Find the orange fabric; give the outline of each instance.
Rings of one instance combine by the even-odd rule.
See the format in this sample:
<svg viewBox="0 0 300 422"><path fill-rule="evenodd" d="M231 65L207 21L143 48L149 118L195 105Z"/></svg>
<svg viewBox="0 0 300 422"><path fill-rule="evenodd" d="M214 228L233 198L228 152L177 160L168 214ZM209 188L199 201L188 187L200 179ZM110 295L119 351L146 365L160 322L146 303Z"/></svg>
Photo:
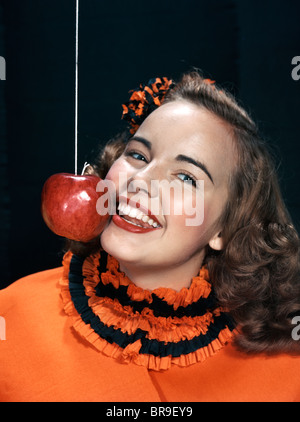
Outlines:
<svg viewBox="0 0 300 422"><path fill-rule="evenodd" d="M180 306L186 306L194 302L198 301L200 297L207 298L211 290L211 285L208 281L209 278L208 271L205 267L201 268L198 275L192 279L190 288L182 288L179 293L169 288L160 287L152 291L143 289L137 286L123 273L118 270L119 266L118 262L113 256L108 256L107 268L112 274L103 273L101 278L104 285L105 284L112 283L117 289L120 285L129 286L128 293L133 300L147 300L150 304L152 300L152 293L154 293L160 298L166 300L167 303L172 305L175 310ZM93 282L99 282L99 277L95 279L95 271L92 256L96 262L100 254L95 254L85 260L85 269L86 279L93 278ZM69 252L65 254L66 267L68 266L73 253Z"/></svg>
<svg viewBox="0 0 300 422"><path fill-rule="evenodd" d="M139 89L131 91L132 93L129 100L126 104L122 104L123 109L122 118L129 121L132 127L129 131L133 134L135 133L141 123L141 120L144 114L149 110L149 105L159 107L162 103L164 99L167 92L173 84L173 81L165 77L161 78L156 78L154 84L153 81L149 81L150 86L144 85L140 85ZM146 93L148 94L146 97Z"/></svg>
<svg viewBox="0 0 300 422"><path fill-rule="evenodd" d="M23 278L0 292L0 315L6 319L6 340L0 340L0 401L155 401L190 401L300 401L300 357L284 356L269 357L261 356L251 357L238 352L230 345L225 346L213 356L201 362L182 368L175 365L165 371L153 371L133 363L121 363L99 351L73 330L71 318L64 313L58 282L63 273L62 267ZM136 353L134 346L127 354Z"/></svg>
<svg viewBox="0 0 300 422"><path fill-rule="evenodd" d="M159 317L153 315L153 311L146 306L141 312L134 312L130 306L123 307L119 302L107 297L98 297L95 292L96 287L100 280L98 268L101 253L95 253L86 258L83 265L84 286L86 295L90 298L89 303L95 315L99 317L101 322L107 326L111 326L129 334L134 333L139 329L147 332L147 338L167 342L178 342L182 340L191 339L200 334L205 334L209 329L210 324L216 316L220 315L222 309L218 308L206 312L203 316L189 317ZM123 362L131 362L156 370L167 369L173 364L184 366L203 361L218 351L231 339L233 334L227 327L220 331L219 336L208 345L190 353L183 354L178 357L167 356L161 357L139 352L142 345L140 340L128 345L123 349L114 343L109 343L95 332L90 325L85 324L74 305L69 290L69 277L70 263L73 255L70 251L65 254L63 262L64 268L63 276L60 282L65 311L72 319L74 329L107 356L111 356ZM133 300L152 302L154 293L159 299L163 299L176 310L180 306L185 306L198 301L200 297L207 298L211 291L211 285L208 281L208 272L206 268L201 268L198 276L194 277L189 288L183 288L178 292L168 288L158 288L152 291L146 290L136 286L124 273L119 271L119 262L113 257L108 255L107 272L101 274L102 285L112 284L117 290L121 286L128 287L127 294Z"/></svg>

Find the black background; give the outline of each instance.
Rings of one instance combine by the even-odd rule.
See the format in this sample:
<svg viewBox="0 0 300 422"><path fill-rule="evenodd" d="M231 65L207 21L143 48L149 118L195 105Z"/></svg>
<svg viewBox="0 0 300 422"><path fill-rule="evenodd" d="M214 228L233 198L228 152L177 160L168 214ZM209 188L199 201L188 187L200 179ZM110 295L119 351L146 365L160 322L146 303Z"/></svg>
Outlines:
<svg viewBox="0 0 300 422"><path fill-rule="evenodd" d="M206 77L213 79L233 92L256 120L278 159L278 168L283 194L296 227L300 229L299 170L299 140L300 82L292 79L292 58L300 55L300 8L298 1L258 0L239 1L165 0L156 1L81 0L79 16L79 100L78 149L80 170L85 161L92 161L98 147L124 127L121 117L121 104L127 101L129 90L153 77L166 76L177 79L184 72L194 67L202 69ZM1 259L0 288L27 274L61 265L63 240L52 233L43 222L40 212L40 193L45 180L55 172L74 172L74 101L75 71L75 0L1 0L0 5L0 55L6 59L6 80L0 81L0 255Z"/></svg>

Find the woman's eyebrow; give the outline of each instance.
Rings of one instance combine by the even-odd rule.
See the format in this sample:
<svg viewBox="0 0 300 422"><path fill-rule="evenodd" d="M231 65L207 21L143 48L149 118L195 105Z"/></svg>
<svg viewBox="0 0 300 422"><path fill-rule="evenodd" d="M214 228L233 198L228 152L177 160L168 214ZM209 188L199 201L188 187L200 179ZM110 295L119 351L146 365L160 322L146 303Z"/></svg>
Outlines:
<svg viewBox="0 0 300 422"><path fill-rule="evenodd" d="M140 142L144 145L145 145L150 151L152 146L151 142L142 137L138 136L132 136L134 137L130 138L128 142L132 141L136 141Z"/></svg>
<svg viewBox="0 0 300 422"><path fill-rule="evenodd" d="M176 158L177 161L183 161L187 162L196 166L206 173L209 178L212 182L214 184L213 178L212 177L206 166L202 163L192 158L185 155L179 154Z"/></svg>

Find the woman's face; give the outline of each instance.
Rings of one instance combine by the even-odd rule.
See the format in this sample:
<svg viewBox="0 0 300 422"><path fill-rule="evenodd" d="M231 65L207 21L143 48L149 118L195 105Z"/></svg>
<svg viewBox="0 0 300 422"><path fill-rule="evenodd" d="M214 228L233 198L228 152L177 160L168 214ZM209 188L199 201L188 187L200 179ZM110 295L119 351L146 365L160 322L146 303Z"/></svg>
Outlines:
<svg viewBox="0 0 300 422"><path fill-rule="evenodd" d="M123 154L113 165L106 177L115 183L120 209L100 236L102 247L126 266L130 265L156 270L183 266L187 268L192 266L199 269L203 261L206 244L215 249L222 249L222 239L219 235L223 228L216 225L228 197L228 179L235 165L235 152L230 131L226 124L209 112L186 101L175 101L163 105L149 115L128 143Z"/></svg>

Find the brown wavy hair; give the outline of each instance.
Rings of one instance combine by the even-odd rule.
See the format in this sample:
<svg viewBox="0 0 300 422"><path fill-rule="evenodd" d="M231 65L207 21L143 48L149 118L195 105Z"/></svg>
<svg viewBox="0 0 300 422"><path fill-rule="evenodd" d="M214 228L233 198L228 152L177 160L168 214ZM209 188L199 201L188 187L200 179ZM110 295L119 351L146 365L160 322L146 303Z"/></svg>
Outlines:
<svg viewBox="0 0 300 422"><path fill-rule="evenodd" d="M214 84L208 83L199 73L193 71L185 75L167 95L165 102L185 100L204 108L230 125L238 154L238 163L230 179L228 200L218 222L222 230L224 247L220 252L207 248L205 261L208 267L213 287L218 301L232 316L238 325L239 333L235 339L235 344L243 351L254 353L260 352L275 353L283 352L292 353L300 351L300 342L293 340L291 334L293 327L291 320L294 315L300 315L300 297L299 238L282 197L276 172L275 160L259 134L258 128L247 112L241 107L230 93ZM103 178L114 161L123 152L128 135L125 133L108 143L91 169ZM77 247L77 252L87 254L94 248L99 247L99 242ZM76 253L76 244L72 241L69 245Z"/></svg>

